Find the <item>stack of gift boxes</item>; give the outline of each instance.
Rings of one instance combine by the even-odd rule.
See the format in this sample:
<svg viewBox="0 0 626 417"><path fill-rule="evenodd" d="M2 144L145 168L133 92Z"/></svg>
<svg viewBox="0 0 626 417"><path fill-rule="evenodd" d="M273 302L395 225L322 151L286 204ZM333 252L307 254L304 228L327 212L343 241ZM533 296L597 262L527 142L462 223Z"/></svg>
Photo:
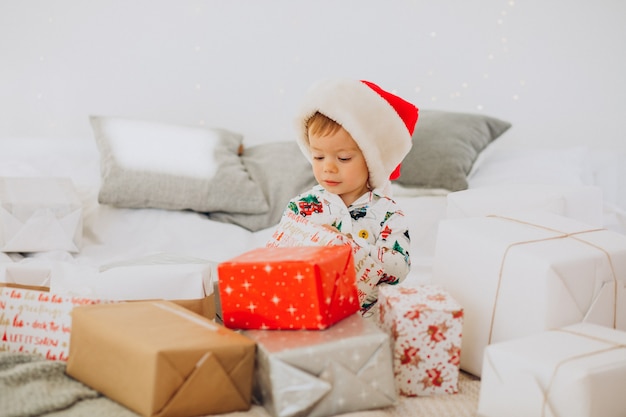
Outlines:
<svg viewBox="0 0 626 417"><path fill-rule="evenodd" d="M46 260L43 256L35 263L26 262L25 256L58 251L77 253L81 251L83 242L83 205L76 189L70 178L56 177L0 177L0 278L0 351L14 351L40 354L48 358L66 360L68 356L71 321L70 313L75 306L127 300L156 299L169 299L199 314L211 318L216 314L213 294L206 288L212 288L211 279L212 265L207 261L175 255L162 254L101 265L86 266L60 261Z"/></svg>
<svg viewBox="0 0 626 417"><path fill-rule="evenodd" d="M602 199L595 187L530 187L523 185L510 185L505 188L476 189L453 193L448 196L448 218L440 222L433 269L433 282L444 288L463 306L465 313L464 332L461 349L461 369L482 378L477 414L482 417L511 416L623 416L626 409L626 397L622 394L626 373L626 236L602 228Z"/></svg>
<svg viewBox="0 0 626 417"><path fill-rule="evenodd" d="M51 342L45 334L63 318L70 342L63 342L67 353L47 353L51 359L67 359L67 373L142 415L174 415L189 416L247 410L254 401L264 406L273 417L324 416L393 406L401 396L454 395L461 370L481 378L478 416L621 416L626 408L626 397L620 395L626 371L626 236L602 229L597 191L589 188L543 188L535 195L529 188L484 190L452 193L448 196L448 218L440 222L430 284L405 283L380 288L376 314L368 319L361 316L355 284L355 252L340 236L295 217L280 224L268 247L256 249L218 265L219 321L213 320L214 310L200 314L169 300L148 300L129 302L104 302L92 297L60 298L49 292L15 288L1 290L3 349L50 352L31 348ZM42 301L69 306L60 313L43 306ZM42 320L49 311L56 319ZM32 330L45 332L31 338Z"/></svg>
<svg viewBox="0 0 626 417"><path fill-rule="evenodd" d="M49 177L1 177L0 182L0 307L0 351L36 354L51 360L67 361L68 371L95 388L108 379L116 385L111 395L142 414L152 415L155 410L162 410L167 415L197 415L212 410L244 409L250 405L246 393L246 372L250 373L254 362L254 344L231 331L220 329L213 323L215 304L211 280L213 265L207 261L165 254L88 267L62 262L15 262L31 254L59 251L77 253L81 251L83 239L83 209L78 193L70 179ZM221 352L212 357L205 355L208 338L216 339L214 351L234 349L226 372L238 375L232 390L238 398L230 399L225 391L216 390L223 397L209 408L197 397L206 397L206 386L214 381L216 358L225 363ZM101 376L114 369L120 359L127 370L106 379ZM76 371L75 364L86 360L84 355L97 362ZM168 338L172 334L174 343L159 347L160 338ZM137 300L168 299L166 308L154 301ZM106 331L91 333L93 323ZM180 329L184 330L184 343L175 335ZM138 336L155 346L137 344ZM134 354L142 359L132 360L133 368L127 359ZM203 334L201 342L193 338L193 333ZM221 381L218 387L226 387L227 383ZM160 321L155 331L155 317ZM197 351L205 351L199 359ZM70 345L77 348L70 353Z"/></svg>
<svg viewBox="0 0 626 417"><path fill-rule="evenodd" d="M379 313L365 319L361 313L355 281L357 274L354 256L357 252L336 233L309 223L305 219L286 216L277 228L267 247L254 250L219 265L219 298L223 323L228 327L239 329L257 344L257 362L254 381L254 398L274 417L301 416L329 416L351 412L395 406L399 395L413 396L456 393L458 389L459 361L463 315L462 308L445 292L434 286L388 286L379 288Z"/></svg>
<svg viewBox="0 0 626 417"><path fill-rule="evenodd" d="M191 416L246 410L254 403L260 404L274 417L303 416L321 417L395 406L399 395L414 396L457 393L458 389L459 359L463 313L461 306L435 286L381 287L381 309L376 319L365 319L359 310L352 250L348 244L327 246L265 247L250 251L218 265L220 321L210 320L168 301L142 301L85 306L72 310L72 329L67 373L141 415L180 415Z"/></svg>
<svg viewBox="0 0 626 417"><path fill-rule="evenodd" d="M0 179L0 250L5 254L58 250L78 253L81 247L83 216L81 203L71 181L65 178L4 178ZM96 303L100 300L77 296L68 297L49 293L50 276L48 268L27 266L16 269L11 261L1 265L0 276L0 350L33 353L55 360L67 360L71 326L69 315L74 306Z"/></svg>
<svg viewBox="0 0 626 417"><path fill-rule="evenodd" d="M166 415L192 416L247 410L254 401L262 405L274 416L329 416L348 412L389 407L397 403L398 395L425 395L456 392L462 317L462 309L441 291L416 289L405 293L381 292L381 297L388 296L385 323L362 317L355 281L357 272L351 247L342 236L294 217L282 223L268 245L216 266L168 257L136 259L100 267L96 277L92 271L57 264L54 270L33 270L10 264L3 269L5 280L12 284L1 287L2 329L2 350L38 353L52 359L67 361L67 374L142 415ZM10 236L21 235L22 247L4 247L6 251L35 252L49 250L70 250L67 240L73 243L73 250L80 251L82 212L74 189L64 180L56 179L44 186L61 185L67 189L57 208L49 198L41 197L42 179L20 181L6 180L3 197L11 201L6 210L12 217L20 212L22 226L44 213L48 216L24 234L21 228L3 228L3 240L18 241ZM192 294L172 302L153 289L184 278ZM209 297L193 298L198 289L214 288L205 275L219 275L219 319L214 321L215 310L205 304L215 302ZM32 246L32 237L57 224L51 233L62 246ZM119 285L130 277L136 285ZM68 223L67 212L79 222ZM150 285L140 285L150 275ZM31 285L45 284L48 288L38 288ZM155 278L164 285L154 285Z"/></svg>

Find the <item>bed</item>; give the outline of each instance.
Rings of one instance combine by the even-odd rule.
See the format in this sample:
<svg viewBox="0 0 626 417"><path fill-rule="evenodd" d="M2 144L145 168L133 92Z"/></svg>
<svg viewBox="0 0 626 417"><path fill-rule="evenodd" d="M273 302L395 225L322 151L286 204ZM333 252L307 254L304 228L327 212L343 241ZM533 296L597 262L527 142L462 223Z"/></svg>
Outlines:
<svg viewBox="0 0 626 417"><path fill-rule="evenodd" d="M134 120L115 117L91 116L95 136L78 139L24 138L2 140L0 159L0 177L45 177L70 178L76 189L83 208L83 230L80 250L75 253L60 250L31 253L0 252L2 277L7 265L49 265L58 262L87 267L128 260L158 253L167 253L220 262L267 242L289 199L314 183L310 169L294 142L272 142L248 146L244 136L218 128L191 128L161 121ZM424 110L414 134L415 145L403 163L402 176L393 186L394 197L401 205L410 223L412 270L407 280L427 281L433 255L438 221L446 216L447 195L452 191L491 189L496 195L507 188L533 185L557 188L592 186L601 190L603 214L595 220L610 230L625 232L626 192L622 154L586 147L517 149L506 147L507 135L516 128L508 122L484 115ZM200 176L210 176L206 169L216 170L211 180L194 182L178 178L175 171L183 166L191 170L196 164ZM215 154L200 159L196 147L219 140L225 143L216 145ZM147 153L151 139L160 143L165 152ZM129 168L124 168L120 158L129 158ZM119 144L119 149L113 152L111 144Z"/></svg>
<svg viewBox="0 0 626 417"><path fill-rule="evenodd" d="M172 263L198 262L213 265L260 246L264 246L271 236L289 198L308 188L315 181L295 142L271 142L249 145L243 135L218 127L205 128L182 126L167 121L141 120L95 114L89 118L94 136L77 139L39 138L3 139L0 145L0 178L70 178L82 208L81 240L77 250L53 250L33 252L0 251L0 283L23 278L23 284L48 286L53 290L85 296L102 297L98 287L88 284L112 266L137 262L164 267ZM401 178L393 184L394 197L402 207L410 225L412 269L405 282L430 283L439 222L452 214L447 204L452 196L470 192L476 197L487 196L498 207L507 211L557 207L550 202L575 189L592 190L599 199L583 202L573 213L582 213L594 225L626 234L626 192L624 155L606 150L583 147L521 149L507 146L507 137L515 132L515 124L482 114L458 113L427 109L421 111L412 150L403 163ZM432 398L423 404L421 413L438 410L439 415L474 415L479 381L465 374L458 400ZM127 285L135 289L135 299L171 295L171 289L155 288L154 282L138 281ZM416 399L404 399L396 410L371 411L362 415L393 415L414 408ZM77 396L67 415L80 406L87 407L85 397ZM203 291L219 278L213 268ZM249 415L265 416L262 407L254 406ZM52 407L44 412L65 415Z"/></svg>

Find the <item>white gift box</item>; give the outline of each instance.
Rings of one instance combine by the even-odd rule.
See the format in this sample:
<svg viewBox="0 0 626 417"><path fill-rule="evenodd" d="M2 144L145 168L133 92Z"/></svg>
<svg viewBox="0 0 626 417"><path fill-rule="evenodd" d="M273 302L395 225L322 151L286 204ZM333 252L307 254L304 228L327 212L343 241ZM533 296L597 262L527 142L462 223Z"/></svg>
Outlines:
<svg viewBox="0 0 626 417"><path fill-rule="evenodd" d="M447 194L447 218L456 218L493 215L514 215L521 211L534 211L541 210L572 218L592 226L602 227L603 223L603 206L602 191L599 187L591 186L563 186L535 184L508 184L480 187Z"/></svg>
<svg viewBox="0 0 626 417"><path fill-rule="evenodd" d="M10 284L15 284L24 286L41 287L50 288L51 270L50 265L31 263L8 263L0 265L0 275L4 275L0 281Z"/></svg>
<svg viewBox="0 0 626 417"><path fill-rule="evenodd" d="M465 312L461 360L461 369L476 375L481 373L484 348L491 343L512 339L552 328L557 328L580 322L588 322L626 330L626 300L625 295L626 263L626 236L602 229L596 229L583 223L548 212L527 212L514 218L496 217L479 217L442 220L439 226L433 269L432 283L443 286L463 307Z"/></svg>
<svg viewBox="0 0 626 417"><path fill-rule="evenodd" d="M492 344L486 348L482 374L478 408L478 416L485 417L623 417L626 412L626 396L623 391L626 378L626 332L586 323L580 323L554 330L542 332L514 340Z"/></svg>
<svg viewBox="0 0 626 417"><path fill-rule="evenodd" d="M151 299L184 300L202 299L213 292L213 279L215 275L215 263L191 257L161 253L99 266L79 265L64 262L53 263L50 291L56 294L77 296L111 300L147 300Z"/></svg>
<svg viewBox="0 0 626 417"><path fill-rule="evenodd" d="M460 304L441 288L431 285L413 285L401 284L392 286L388 285L381 286L379 292L379 309L378 324L390 337L392 343L394 362L394 372L399 393L405 396L424 396L438 394L452 394L458 392L458 385L463 319L463 310Z"/></svg>
<svg viewBox="0 0 626 417"><path fill-rule="evenodd" d="M389 336L372 323L357 313L324 330L249 330L242 333L257 343L257 361L255 375L255 397L273 417L322 417L357 411L388 407L396 404L397 396L394 379Z"/></svg>
<svg viewBox="0 0 626 417"><path fill-rule="evenodd" d="M82 244L83 222L83 212L81 202L71 180L67 178L41 177L24 178L12 177L1 177L0 182L0 249L4 252L39 252L57 250L73 252L79 252Z"/></svg>

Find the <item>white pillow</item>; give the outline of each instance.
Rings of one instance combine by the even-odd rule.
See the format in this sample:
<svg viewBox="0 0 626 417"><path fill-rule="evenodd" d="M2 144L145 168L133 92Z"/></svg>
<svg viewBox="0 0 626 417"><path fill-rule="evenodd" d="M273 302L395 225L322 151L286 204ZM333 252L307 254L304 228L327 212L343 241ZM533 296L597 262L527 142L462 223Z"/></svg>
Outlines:
<svg viewBox="0 0 626 417"><path fill-rule="evenodd" d="M469 188L475 188L489 185L512 184L536 184L570 186L593 185L592 174L589 159L589 151L585 146L561 149L535 149L529 150L523 149L499 149L488 153L468 178Z"/></svg>
<svg viewBox="0 0 626 417"><path fill-rule="evenodd" d="M224 129L181 126L163 123L114 117L91 116L90 120L100 154L101 184L98 199L100 203L129 208L156 208L174 210L191 210L201 212L263 213L269 209L265 196L249 175L239 156L242 144L242 136Z"/></svg>
<svg viewBox="0 0 626 417"><path fill-rule="evenodd" d="M127 170L159 172L174 175L211 179L215 176L219 163L214 151L220 146L220 137L223 133L218 131L154 123L143 121L116 120L110 119L104 125L101 118L100 126L108 141L111 151L114 155L119 166Z"/></svg>
<svg viewBox="0 0 626 417"><path fill-rule="evenodd" d="M534 211L541 210L572 218L595 227L603 227L602 190L596 186L566 186L539 184L503 184L497 185L485 186L447 194L447 218L478 217L493 215L513 216L522 211Z"/></svg>

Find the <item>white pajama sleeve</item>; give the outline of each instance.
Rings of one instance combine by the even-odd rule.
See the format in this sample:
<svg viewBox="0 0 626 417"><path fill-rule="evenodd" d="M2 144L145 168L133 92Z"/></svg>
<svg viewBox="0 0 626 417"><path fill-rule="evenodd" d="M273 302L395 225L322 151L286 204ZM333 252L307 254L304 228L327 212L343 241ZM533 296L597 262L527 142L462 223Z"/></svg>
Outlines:
<svg viewBox="0 0 626 417"><path fill-rule="evenodd" d="M366 309L377 300L378 292L377 286L383 283L396 284L404 280L410 271L410 258L408 250L410 246L410 240L404 217L400 214L395 214L388 219L386 223L392 231L388 236L377 235L376 243L371 244L361 237L353 236L352 242L355 265L358 271L357 284L362 308Z"/></svg>

